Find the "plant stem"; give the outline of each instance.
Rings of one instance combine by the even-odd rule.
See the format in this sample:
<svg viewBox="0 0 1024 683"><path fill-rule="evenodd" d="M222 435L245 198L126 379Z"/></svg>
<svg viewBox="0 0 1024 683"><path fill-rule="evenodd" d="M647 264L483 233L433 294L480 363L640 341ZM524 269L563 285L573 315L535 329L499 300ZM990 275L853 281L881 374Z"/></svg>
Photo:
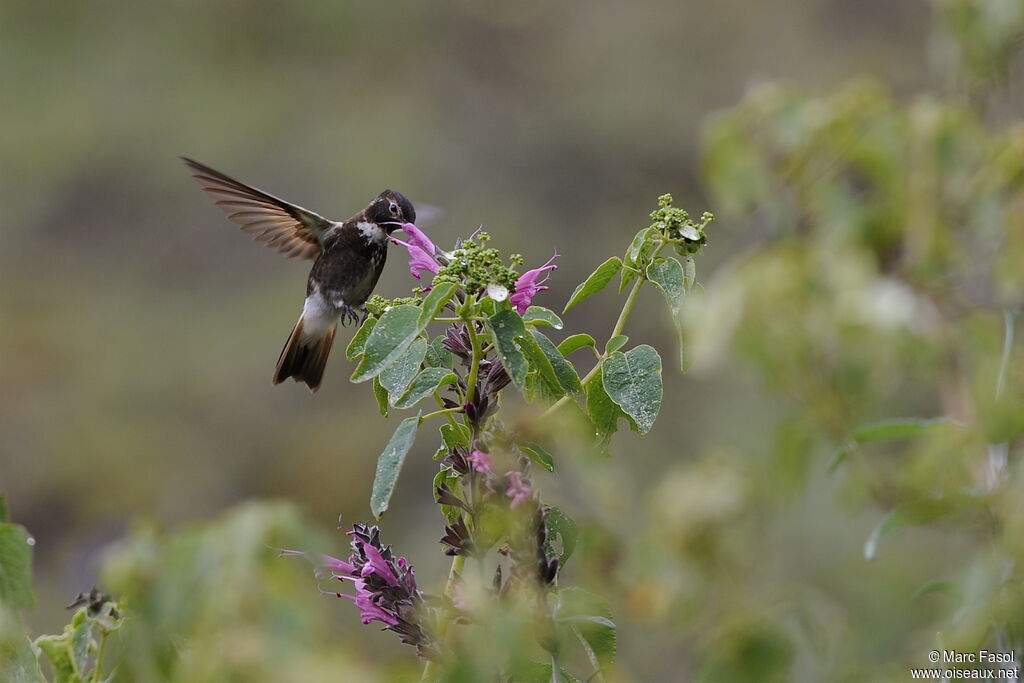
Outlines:
<svg viewBox="0 0 1024 683"><path fill-rule="evenodd" d="M465 562L465 555L456 555L453 559L444 591L443 596L450 596L456 580L461 574L463 570ZM428 683L435 679L437 663L433 660L427 660L425 664L423 672L420 679L421 683ZM449 619L443 619L438 623L435 638L440 649L447 633L448 627L450 623Z"/></svg>
<svg viewBox="0 0 1024 683"><path fill-rule="evenodd" d="M467 389L465 401L467 404L473 402L476 392L480 361L482 355L480 341L475 329L473 321L466 321L467 329L471 340L472 354L471 366L467 380Z"/></svg>
<svg viewBox="0 0 1024 683"><path fill-rule="evenodd" d="M419 419L419 425L426 421L435 417L443 415L448 415L455 413L462 412L463 409L460 405L452 408L448 408L436 411L423 415Z"/></svg>
<svg viewBox="0 0 1024 683"><path fill-rule="evenodd" d="M106 642L109 634L105 631L102 631L99 646L98 646L96 662L94 672L90 680L94 683L100 683L102 672L102 665Z"/></svg>
<svg viewBox="0 0 1024 683"><path fill-rule="evenodd" d="M609 340L620 335L633 308L639 292L647 278L639 276L629 293L613 329L608 338ZM567 394L550 406L539 418L543 419L549 417L575 398L572 394ZM597 376L608 354L599 354L597 363L581 381L581 385L585 386ZM655 252L655 257L660 251L664 244Z"/></svg>

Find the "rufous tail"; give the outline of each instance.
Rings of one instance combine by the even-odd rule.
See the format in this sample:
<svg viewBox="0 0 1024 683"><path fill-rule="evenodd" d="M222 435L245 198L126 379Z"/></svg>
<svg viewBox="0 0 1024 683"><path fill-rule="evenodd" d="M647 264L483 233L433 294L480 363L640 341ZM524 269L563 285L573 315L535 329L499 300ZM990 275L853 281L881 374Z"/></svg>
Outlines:
<svg viewBox="0 0 1024 683"><path fill-rule="evenodd" d="M317 335L303 335L304 320L301 316L292 331L279 357L273 381L275 385L293 377L296 382L305 382L311 392L316 392L320 386L323 374L332 346L336 329L336 323Z"/></svg>

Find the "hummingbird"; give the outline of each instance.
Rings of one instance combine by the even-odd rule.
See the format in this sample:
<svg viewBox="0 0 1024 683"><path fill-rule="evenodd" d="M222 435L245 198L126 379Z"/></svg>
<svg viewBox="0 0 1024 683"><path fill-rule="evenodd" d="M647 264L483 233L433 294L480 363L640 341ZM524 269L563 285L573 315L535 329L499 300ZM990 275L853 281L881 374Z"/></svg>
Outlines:
<svg viewBox="0 0 1024 683"><path fill-rule="evenodd" d="M412 203L400 192L386 188L368 206L347 220L334 221L234 179L196 161L182 157L191 174L202 188L242 231L291 258L298 257L314 260L307 282L303 310L279 357L273 379L274 386L290 378L305 383L312 393L319 388L338 324L361 321L366 317L365 301L369 298L385 265L389 235L405 223L415 223L416 213Z"/></svg>

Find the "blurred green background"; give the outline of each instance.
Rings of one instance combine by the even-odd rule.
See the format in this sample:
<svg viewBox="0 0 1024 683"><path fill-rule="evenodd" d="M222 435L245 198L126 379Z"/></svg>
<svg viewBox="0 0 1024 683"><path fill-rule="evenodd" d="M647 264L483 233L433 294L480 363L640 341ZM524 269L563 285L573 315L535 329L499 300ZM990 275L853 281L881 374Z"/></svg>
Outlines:
<svg viewBox="0 0 1024 683"><path fill-rule="evenodd" d="M495 244L537 265L558 249L561 269L537 303L557 309L594 265L623 248L664 191L697 216L706 208L719 216L697 270L706 292L686 307L692 373L668 376L662 419L647 439L618 435L610 461L597 460L568 442L556 451L561 475L539 483L585 527L585 545L564 578L611 598L620 632L617 681L905 680L907 666L922 666L938 631L971 643L1018 642L1021 597L1010 590L1024 517L1013 501L1024 367L1015 347L1001 373L1005 321L1020 305L1024 220L1019 46L1024 9L1018 0L705 2L300 2L0 3L0 202L4 207L0 261L0 483L16 519L35 536L37 609L27 616L33 631L55 631L67 619L61 605L91 585L151 597L149 644L172 638L163 670L135 671L136 680L387 680L416 668L394 637L358 625L352 605L317 596L306 567L273 558L266 545L308 545L343 553L334 519L365 520L376 458L394 427L379 417L368 386L348 384L348 363L336 352L317 396L294 384L270 386L273 363L300 309L308 266L247 241L201 194L176 157L184 154L330 217L346 218L386 186L446 210L428 232L442 246L485 223ZM430 491L435 443L417 443L383 526L385 539L416 564L422 585L438 591L448 566L437 546L441 525ZM858 424L917 415L955 419L911 442L861 447L831 472L828 464ZM886 512L932 500L947 524L905 530L867 563L863 544ZM673 334L652 291L627 333L672 355ZM572 331L606 331L620 303L605 294L566 316ZM402 297L411 283L395 252L377 292ZM233 655L208 672L178 639ZM984 468L1004 450L1011 462L990 481ZM933 519L915 508L892 528ZM941 589L915 598L915 590L941 578ZM203 605L184 615L174 604Z"/></svg>

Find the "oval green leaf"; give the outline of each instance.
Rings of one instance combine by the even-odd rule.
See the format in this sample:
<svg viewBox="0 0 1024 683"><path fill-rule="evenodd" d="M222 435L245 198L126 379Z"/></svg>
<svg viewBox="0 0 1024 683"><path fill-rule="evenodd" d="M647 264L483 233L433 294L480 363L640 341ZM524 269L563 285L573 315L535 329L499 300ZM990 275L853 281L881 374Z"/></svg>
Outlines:
<svg viewBox="0 0 1024 683"><path fill-rule="evenodd" d="M612 257L603 263L582 283L575 289L564 309L563 314L567 312L584 299L600 291L618 274L622 267L622 260L617 257Z"/></svg>
<svg viewBox="0 0 1024 683"><path fill-rule="evenodd" d="M557 349L563 356L567 356L578 349L586 347L592 347L596 348L596 340L589 334L582 333L572 335L558 344Z"/></svg>
<svg viewBox="0 0 1024 683"><path fill-rule="evenodd" d="M373 483L370 503L373 514L378 520L387 509L400 472L406 456L414 442L419 422L419 415L402 420L378 460L375 478Z"/></svg>
<svg viewBox="0 0 1024 683"><path fill-rule="evenodd" d="M516 338L526 334L526 328L520 316L514 310L501 310L487 320L494 337L495 347L513 383L522 391L525 387L525 383L528 366L527 359L516 343Z"/></svg>
<svg viewBox="0 0 1024 683"><path fill-rule="evenodd" d="M346 349L345 354L348 360L353 361L364 353L365 344L378 319L376 317L370 316L362 325L353 337Z"/></svg>
<svg viewBox="0 0 1024 683"><path fill-rule="evenodd" d="M444 384L454 384L457 380L455 374L448 368L432 367L425 369L415 377L404 394L394 403L395 407L401 409L412 407L421 400L429 396L440 386Z"/></svg>
<svg viewBox="0 0 1024 683"><path fill-rule="evenodd" d="M532 333L540 349L547 357L562 388L568 393L577 394L582 392L583 388L577 373L574 367L547 336L533 328Z"/></svg>
<svg viewBox="0 0 1024 683"><path fill-rule="evenodd" d="M558 315L549 309L539 306L529 306L523 316L524 323L533 325L542 324L547 325L559 330L563 328L563 322Z"/></svg>
<svg viewBox="0 0 1024 683"><path fill-rule="evenodd" d="M389 400L392 405L403 395L410 384L419 372L427 350L427 341L421 337L416 337L405 352L393 363L379 374L380 383L388 392Z"/></svg>
<svg viewBox="0 0 1024 683"><path fill-rule="evenodd" d="M661 358L655 349L647 345L641 345L626 353L614 352L604 363L602 369L603 385L608 395L635 423L639 434L646 434L652 428L661 406L663 391L661 372L662 368Z"/></svg>
<svg viewBox="0 0 1024 683"><path fill-rule="evenodd" d="M350 380L357 383L369 380L397 360L406 350L422 329L417 325L421 310L418 306L405 304L389 308L374 326L365 344L363 357Z"/></svg>

